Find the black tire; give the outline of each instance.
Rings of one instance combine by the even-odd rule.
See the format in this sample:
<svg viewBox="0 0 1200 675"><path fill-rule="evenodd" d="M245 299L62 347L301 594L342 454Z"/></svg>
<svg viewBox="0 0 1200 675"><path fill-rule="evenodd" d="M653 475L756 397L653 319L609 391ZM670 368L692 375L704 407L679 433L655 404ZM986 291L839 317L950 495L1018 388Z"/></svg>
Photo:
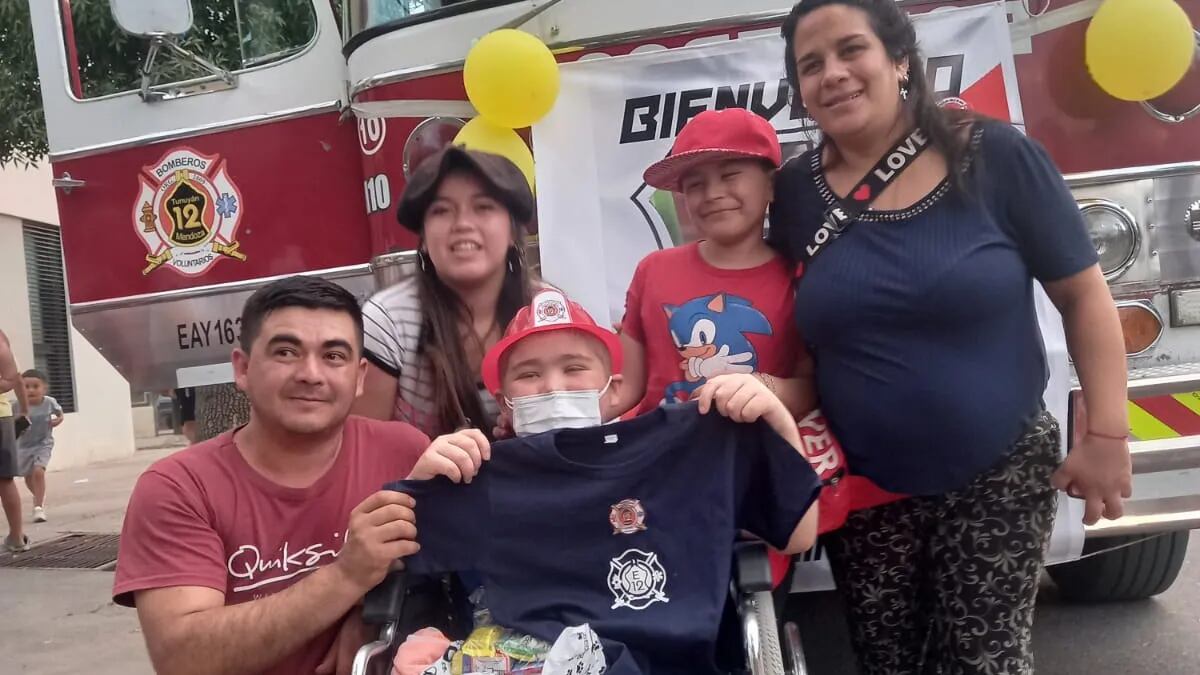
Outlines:
<svg viewBox="0 0 1200 675"><path fill-rule="evenodd" d="M1083 555L1120 546L1119 548L1071 562L1048 567L1047 571L1057 586L1061 597L1067 600L1088 602L1127 601L1145 599L1161 593L1168 589L1177 578L1187 551L1189 532L1185 530L1154 535L1137 535L1089 540L1084 543Z"/></svg>

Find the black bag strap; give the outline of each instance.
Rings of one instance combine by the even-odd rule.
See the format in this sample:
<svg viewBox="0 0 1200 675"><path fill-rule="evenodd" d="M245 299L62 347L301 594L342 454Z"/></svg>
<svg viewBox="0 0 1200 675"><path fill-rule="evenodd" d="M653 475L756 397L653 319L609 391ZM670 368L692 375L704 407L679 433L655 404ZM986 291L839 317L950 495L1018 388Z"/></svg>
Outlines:
<svg viewBox="0 0 1200 675"><path fill-rule="evenodd" d="M918 127L894 145L858 183L843 200L835 198L835 203L824 212L823 222L813 235L813 239L805 248L805 263L810 262L825 247L844 233L848 228L874 201L930 144L929 139Z"/></svg>

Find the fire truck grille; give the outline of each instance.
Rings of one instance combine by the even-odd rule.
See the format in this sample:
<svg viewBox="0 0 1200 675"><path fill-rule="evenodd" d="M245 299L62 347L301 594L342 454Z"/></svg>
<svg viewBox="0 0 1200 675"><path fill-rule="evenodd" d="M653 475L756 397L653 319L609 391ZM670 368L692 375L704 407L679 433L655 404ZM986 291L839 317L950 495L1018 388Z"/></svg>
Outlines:
<svg viewBox="0 0 1200 675"><path fill-rule="evenodd" d="M56 539L37 544L27 551L19 553L0 553L0 568L53 569L83 569L106 570L114 568L118 550L119 534L71 533Z"/></svg>

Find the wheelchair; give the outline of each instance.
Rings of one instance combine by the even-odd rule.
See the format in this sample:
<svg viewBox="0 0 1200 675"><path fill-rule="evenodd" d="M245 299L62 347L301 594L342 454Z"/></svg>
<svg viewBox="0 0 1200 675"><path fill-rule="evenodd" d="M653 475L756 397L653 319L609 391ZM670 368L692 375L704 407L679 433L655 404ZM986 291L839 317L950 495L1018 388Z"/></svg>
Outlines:
<svg viewBox="0 0 1200 675"><path fill-rule="evenodd" d="M760 542L741 542L735 545L734 577L730 582L730 597L736 620L732 624L740 629L740 636L722 635L722 641L739 642L743 653L739 655L741 663L730 669L731 675L810 675L803 656L799 630L793 622L782 623L776 612L777 599L781 602L786 598L791 581L790 573L776 591L772 592L772 581L766 546ZM413 597L408 579L403 572L393 572L365 597L363 607L364 624L379 629L379 638L361 647L356 654L352 669L353 675L391 675L395 653L409 632L421 627L406 619L406 602ZM721 631L734 630L733 626L723 626Z"/></svg>

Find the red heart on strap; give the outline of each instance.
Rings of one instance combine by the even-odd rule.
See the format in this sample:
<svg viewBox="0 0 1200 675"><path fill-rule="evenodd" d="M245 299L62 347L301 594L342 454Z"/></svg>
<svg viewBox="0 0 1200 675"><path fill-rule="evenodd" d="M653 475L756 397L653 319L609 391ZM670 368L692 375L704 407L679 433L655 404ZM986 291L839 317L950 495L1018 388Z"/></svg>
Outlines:
<svg viewBox="0 0 1200 675"><path fill-rule="evenodd" d="M853 199L860 202L864 202L871 198L871 188L867 185L861 185L852 195Z"/></svg>

